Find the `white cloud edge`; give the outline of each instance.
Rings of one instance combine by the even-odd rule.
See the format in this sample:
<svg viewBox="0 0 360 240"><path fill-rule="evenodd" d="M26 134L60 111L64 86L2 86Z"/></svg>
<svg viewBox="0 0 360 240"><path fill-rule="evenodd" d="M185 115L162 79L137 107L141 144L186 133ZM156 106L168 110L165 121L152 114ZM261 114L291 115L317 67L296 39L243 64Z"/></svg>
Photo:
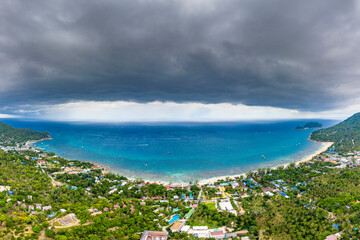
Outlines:
<svg viewBox="0 0 360 240"><path fill-rule="evenodd" d="M19 118L20 116L9 114L1 114L0 112L0 119L11 118Z"/></svg>
<svg viewBox="0 0 360 240"><path fill-rule="evenodd" d="M120 101L78 101L52 105L48 105L34 106L28 105L16 110L16 113L26 117L30 117L43 120L77 122L75 121L88 122L164 122L178 121L205 122L228 121L267 120L298 119L345 119L360 109L360 104L350 106L346 108L320 112L308 112L282 108L258 106L249 106L241 104L220 103L216 104L208 104L193 102L186 103L166 102L161 102L157 101L153 102L143 103ZM16 115L7 115L11 117Z"/></svg>

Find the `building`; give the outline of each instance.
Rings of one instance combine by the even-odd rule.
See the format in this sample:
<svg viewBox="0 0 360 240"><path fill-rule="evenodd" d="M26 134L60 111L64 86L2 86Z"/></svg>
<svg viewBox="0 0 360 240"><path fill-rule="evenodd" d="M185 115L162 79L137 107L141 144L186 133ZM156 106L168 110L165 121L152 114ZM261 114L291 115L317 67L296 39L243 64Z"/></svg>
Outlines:
<svg viewBox="0 0 360 240"><path fill-rule="evenodd" d="M96 212L95 212L90 215L93 216L94 216L102 214L102 212L100 211Z"/></svg>
<svg viewBox="0 0 360 240"><path fill-rule="evenodd" d="M170 230L171 228L171 232L180 232L180 231L184 225L184 222L176 222L171 226Z"/></svg>
<svg viewBox="0 0 360 240"><path fill-rule="evenodd" d="M190 226L188 225L186 225L181 228L181 233L186 233L190 230Z"/></svg>
<svg viewBox="0 0 360 240"><path fill-rule="evenodd" d="M10 186L0 186L0 192L6 191L10 191Z"/></svg>
<svg viewBox="0 0 360 240"><path fill-rule="evenodd" d="M189 230L189 234L194 234L192 235L198 238L210 238L210 231L207 226L194 226L193 225L191 233Z"/></svg>
<svg viewBox="0 0 360 240"><path fill-rule="evenodd" d="M50 210L53 208L50 206L46 206L42 208L44 212L45 211Z"/></svg>
<svg viewBox="0 0 360 240"><path fill-rule="evenodd" d="M248 233L248 230L243 230L235 232L237 235L243 235Z"/></svg>
<svg viewBox="0 0 360 240"><path fill-rule="evenodd" d="M210 235L211 238L220 239L226 238L225 237L225 235L223 231L213 231L215 232L211 232Z"/></svg>
<svg viewBox="0 0 360 240"><path fill-rule="evenodd" d="M167 240L168 238L168 234L167 232L159 231L151 231L145 230L147 231L144 231L140 239L141 240Z"/></svg>

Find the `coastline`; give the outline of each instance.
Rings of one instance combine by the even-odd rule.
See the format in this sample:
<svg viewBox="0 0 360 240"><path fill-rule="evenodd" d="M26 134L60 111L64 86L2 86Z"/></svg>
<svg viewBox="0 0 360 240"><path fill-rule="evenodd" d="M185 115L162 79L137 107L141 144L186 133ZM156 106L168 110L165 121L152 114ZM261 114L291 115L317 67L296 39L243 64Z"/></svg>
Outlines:
<svg viewBox="0 0 360 240"><path fill-rule="evenodd" d="M269 168L274 169L280 166L284 166L285 168L292 163L295 163L297 167L300 164L311 160L312 158L325 151L333 144L333 142L316 142L321 144L321 146L314 152L304 157L297 161L293 161L286 163L282 163ZM245 172L233 175L225 175L221 176L202 179L198 181L198 185L203 185L212 183L216 182L220 180L224 180L227 178L234 178L244 176L250 171ZM101 163L94 161L88 160L86 161L100 166L104 168L103 174L110 172L126 176L122 170L118 171L107 164ZM156 178L150 179L143 178L144 181L153 182L166 185L173 184L179 185L180 184L188 184L184 181L173 181L159 180L154 176ZM49 137L50 138L46 138L38 140L31 140L26 142L25 145L29 147L34 143L46 140L50 140L53 138ZM138 177L126 177L130 180L136 180ZM309 136L309 141L315 142L317 141L312 140ZM257 172L255 170L251 172Z"/></svg>
<svg viewBox="0 0 360 240"><path fill-rule="evenodd" d="M333 142L318 142L322 144L322 146L315 152L302 158L301 160L297 161L295 161L296 166L297 166L302 163L307 162L311 160L316 156L327 150L330 146L334 144ZM223 176L210 178L208 179L204 179L199 181L199 185L203 185L213 183L219 180L223 180L227 178L234 178L244 176L246 176L247 173L240 173L242 174ZM275 169L280 166L288 167L292 162L289 163L283 164L281 164L273 167L270 169ZM257 171L252 171L255 172Z"/></svg>
<svg viewBox="0 0 360 240"><path fill-rule="evenodd" d="M52 138L50 137L46 138L45 138L37 140L30 140L26 141L25 146L28 147L33 147L32 144L43 141L48 140L52 140Z"/></svg>

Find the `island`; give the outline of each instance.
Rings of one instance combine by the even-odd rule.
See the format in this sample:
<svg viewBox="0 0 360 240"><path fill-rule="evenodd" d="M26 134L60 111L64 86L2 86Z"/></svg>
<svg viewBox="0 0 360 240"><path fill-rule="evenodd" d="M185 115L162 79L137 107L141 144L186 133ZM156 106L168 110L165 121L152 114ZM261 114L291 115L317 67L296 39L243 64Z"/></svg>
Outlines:
<svg viewBox="0 0 360 240"><path fill-rule="evenodd" d="M303 126L297 126L296 129L297 130L312 129L319 128L323 126L324 125L318 122L310 122L308 123L307 123Z"/></svg>

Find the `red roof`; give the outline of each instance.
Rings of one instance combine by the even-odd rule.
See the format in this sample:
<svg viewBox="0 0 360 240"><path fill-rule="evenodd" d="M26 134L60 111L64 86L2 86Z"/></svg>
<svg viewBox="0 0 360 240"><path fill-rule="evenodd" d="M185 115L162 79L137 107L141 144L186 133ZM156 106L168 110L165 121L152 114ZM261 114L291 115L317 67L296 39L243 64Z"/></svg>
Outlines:
<svg viewBox="0 0 360 240"><path fill-rule="evenodd" d="M215 231L210 233L212 237L213 236L217 236L225 234L222 232L224 231Z"/></svg>

